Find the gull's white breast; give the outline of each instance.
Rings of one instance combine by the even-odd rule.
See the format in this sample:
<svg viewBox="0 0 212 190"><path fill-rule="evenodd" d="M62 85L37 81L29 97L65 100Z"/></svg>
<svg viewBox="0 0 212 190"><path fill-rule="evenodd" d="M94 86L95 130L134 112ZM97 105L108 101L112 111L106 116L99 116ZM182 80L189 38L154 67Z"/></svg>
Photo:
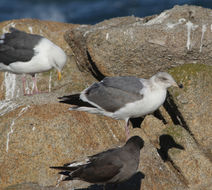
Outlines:
<svg viewBox="0 0 212 190"><path fill-rule="evenodd" d="M125 106L114 113L113 116L114 118L119 119L133 118L140 117L153 112L157 109L164 103L166 96L166 89L164 89L158 88L160 89L151 90L149 89L145 90L144 95L142 99L138 101L126 104Z"/></svg>

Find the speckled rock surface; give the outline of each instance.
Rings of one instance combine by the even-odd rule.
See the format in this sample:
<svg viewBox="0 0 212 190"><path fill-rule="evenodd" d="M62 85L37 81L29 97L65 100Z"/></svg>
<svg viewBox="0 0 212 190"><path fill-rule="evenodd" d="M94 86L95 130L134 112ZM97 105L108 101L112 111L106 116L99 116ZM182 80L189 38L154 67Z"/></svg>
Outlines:
<svg viewBox="0 0 212 190"><path fill-rule="evenodd" d="M212 67L204 65L198 64L193 65L189 64L188 64L172 69L170 73L175 77L178 82L183 84L185 88L174 91L174 100L179 110L183 117L183 125L188 128L189 132L194 138L194 139L208 158L212 161L212 126L211 128L212 120L212 82L211 84L212 78Z"/></svg>
<svg viewBox="0 0 212 190"><path fill-rule="evenodd" d="M1 153L0 158L1 162L0 166L1 180L1 186L4 187L10 184L13 184L27 182L37 182L41 185L46 186L54 184L57 180L58 176L55 171L49 169L49 166L54 165L58 165L64 162L68 162L93 152L99 151L119 143L120 139L124 143L124 127L118 124L118 122L108 118L95 116L90 114L73 112L68 112L68 106L62 105L58 103L50 103L47 102L39 105L33 104L29 104L22 106L15 110L10 112L2 117L0 126L1 134L0 143L1 141L0 151Z"/></svg>
<svg viewBox="0 0 212 190"><path fill-rule="evenodd" d="M98 76L98 73L90 62L93 61L101 73L106 76L123 75L135 75L144 77L148 77L157 71L162 70L186 63L199 63L211 65L212 40L210 27L212 23L211 18L211 10L198 7L184 5L186 6L176 6L172 9L162 12L161 14L143 18L131 17L116 18L104 21L93 26L83 26L70 30L66 34L66 40L72 48L79 65L81 69L94 70Z"/></svg>

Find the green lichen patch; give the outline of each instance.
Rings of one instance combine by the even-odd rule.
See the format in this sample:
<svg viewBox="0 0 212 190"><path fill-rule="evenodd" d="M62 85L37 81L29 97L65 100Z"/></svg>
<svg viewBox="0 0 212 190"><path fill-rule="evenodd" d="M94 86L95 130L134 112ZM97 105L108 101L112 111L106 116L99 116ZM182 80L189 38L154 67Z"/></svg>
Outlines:
<svg viewBox="0 0 212 190"><path fill-rule="evenodd" d="M212 66L205 65L201 64L186 64L170 69L169 72L171 74L178 84L183 84L183 89L171 89L171 91L176 98L181 92L180 90L182 90L186 92L189 88L189 86L197 86L199 81L199 79L204 79L208 78L212 79ZM203 80L205 81L207 80Z"/></svg>
<svg viewBox="0 0 212 190"><path fill-rule="evenodd" d="M187 83L192 79L198 77L203 74L204 74L212 76L212 66L205 65L201 64L186 64L170 69L169 72L174 78L178 83Z"/></svg>
<svg viewBox="0 0 212 190"><path fill-rule="evenodd" d="M183 134L183 128L181 126L169 125L163 130L164 135L165 134L167 134L171 136L175 139L177 140L182 138Z"/></svg>

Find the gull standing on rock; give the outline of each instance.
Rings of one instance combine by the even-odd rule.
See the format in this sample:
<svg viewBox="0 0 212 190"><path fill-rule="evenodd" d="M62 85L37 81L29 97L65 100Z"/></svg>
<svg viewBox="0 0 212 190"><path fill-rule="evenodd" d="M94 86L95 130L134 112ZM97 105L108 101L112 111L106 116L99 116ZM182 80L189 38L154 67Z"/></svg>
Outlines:
<svg viewBox="0 0 212 190"><path fill-rule="evenodd" d="M54 68L58 71L58 79L61 80L61 71L66 62L67 57L63 50L45 37L39 35L31 34L21 31L20 31L12 27L10 29L10 33L3 34L0 38L0 70L10 72L16 74L30 74L33 80L35 93L38 93L37 82L35 76L36 73L44 72ZM22 78L23 85L24 95L26 95L25 88L25 75Z"/></svg>
<svg viewBox="0 0 212 190"><path fill-rule="evenodd" d="M140 151L144 145L144 141L138 136L133 136L128 140L124 146L107 150L96 155L90 156L83 160L79 161L75 161L71 163L66 164L62 166L54 166L49 168L61 170L62 171L58 173L67 176L62 180L65 181L72 180L76 179L85 181L90 183L105 184L109 183L113 183L117 184L118 183L126 180L136 173L139 163L140 155Z"/></svg>
<svg viewBox="0 0 212 190"><path fill-rule="evenodd" d="M127 139L129 136L129 119L132 118L140 117L153 112L159 108L164 102L166 97L167 92L167 88L174 86L179 87L171 75L166 72L159 72L148 79L139 78L131 76L111 77L105 77L102 81L93 84L87 88L79 94L76 94L60 97L60 102L68 104L75 105L69 109L71 110L84 111L96 114L100 114L117 119L121 119L126 121L125 131Z"/></svg>

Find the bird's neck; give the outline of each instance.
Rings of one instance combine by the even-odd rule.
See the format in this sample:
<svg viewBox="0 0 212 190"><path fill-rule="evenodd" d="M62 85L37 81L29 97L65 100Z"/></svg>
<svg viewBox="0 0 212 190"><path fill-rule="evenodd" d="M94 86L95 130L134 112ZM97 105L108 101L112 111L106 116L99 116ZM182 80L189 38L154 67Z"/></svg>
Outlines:
<svg viewBox="0 0 212 190"><path fill-rule="evenodd" d="M159 90L166 91L166 88L162 85L161 85L155 80L155 76L151 77L149 81L149 85L151 90Z"/></svg>
<svg viewBox="0 0 212 190"><path fill-rule="evenodd" d="M125 146L125 149L133 154L135 154L136 152L140 153L138 152L140 151L137 146L133 144L128 144L130 145Z"/></svg>

